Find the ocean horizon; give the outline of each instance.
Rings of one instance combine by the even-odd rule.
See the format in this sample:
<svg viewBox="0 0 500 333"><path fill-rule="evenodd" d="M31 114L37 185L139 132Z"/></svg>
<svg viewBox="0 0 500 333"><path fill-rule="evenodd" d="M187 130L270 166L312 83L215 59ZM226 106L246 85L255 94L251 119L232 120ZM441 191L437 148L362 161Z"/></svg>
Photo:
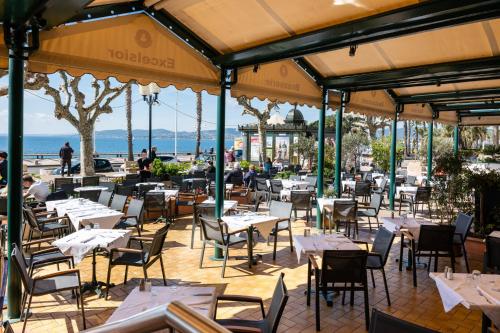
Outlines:
<svg viewBox="0 0 500 333"><path fill-rule="evenodd" d="M74 150L75 154L79 154L80 148L80 140L79 135L25 135L23 142L23 154L58 154L61 147L67 140ZM126 137L123 138L111 137L96 135L96 153L127 153L127 141ZM169 154L174 153L174 139L158 137L153 137L152 145L157 147L159 154ZM197 140L193 139L179 138L177 141L177 153L194 153ZM143 149L148 149L148 138L141 137L133 139L134 154L138 153ZM208 150L215 147L216 140L211 139L201 139L201 151ZM7 151L8 147L7 135L0 135L0 150ZM234 140L228 138L225 142L225 146L229 148L234 145Z"/></svg>

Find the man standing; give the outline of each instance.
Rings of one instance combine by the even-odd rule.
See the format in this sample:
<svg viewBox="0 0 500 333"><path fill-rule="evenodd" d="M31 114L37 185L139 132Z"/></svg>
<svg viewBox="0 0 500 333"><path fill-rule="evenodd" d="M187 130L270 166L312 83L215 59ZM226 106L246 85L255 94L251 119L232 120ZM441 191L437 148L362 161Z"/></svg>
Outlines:
<svg viewBox="0 0 500 333"><path fill-rule="evenodd" d="M46 199L49 194L49 189L46 183L45 183L41 181L37 181L35 182L31 175L26 175L24 176L23 177L23 186L29 190L25 191L24 198L25 196L25 198L31 195L39 202L43 203L47 200Z"/></svg>
<svg viewBox="0 0 500 333"><path fill-rule="evenodd" d="M64 178L64 169L66 165L68 170L66 175L70 176L71 170L71 163L72 155L74 151L70 146L69 142L66 142L61 148L59 153L61 166L61 174Z"/></svg>
<svg viewBox="0 0 500 333"><path fill-rule="evenodd" d="M155 146L154 145L151 149L151 153L149 157L150 160L153 161L156 159L157 155L156 152L157 154L157 147Z"/></svg>
<svg viewBox="0 0 500 333"><path fill-rule="evenodd" d="M7 176L8 170L7 153L2 151L1 153L0 151L0 186L8 185L7 184Z"/></svg>

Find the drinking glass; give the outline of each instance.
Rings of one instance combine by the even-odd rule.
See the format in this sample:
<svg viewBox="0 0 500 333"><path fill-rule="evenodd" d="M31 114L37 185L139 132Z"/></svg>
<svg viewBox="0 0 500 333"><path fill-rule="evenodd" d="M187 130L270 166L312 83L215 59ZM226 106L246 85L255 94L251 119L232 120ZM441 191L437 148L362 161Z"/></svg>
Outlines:
<svg viewBox="0 0 500 333"><path fill-rule="evenodd" d="M94 229L100 229L100 224L98 223L94 223Z"/></svg>

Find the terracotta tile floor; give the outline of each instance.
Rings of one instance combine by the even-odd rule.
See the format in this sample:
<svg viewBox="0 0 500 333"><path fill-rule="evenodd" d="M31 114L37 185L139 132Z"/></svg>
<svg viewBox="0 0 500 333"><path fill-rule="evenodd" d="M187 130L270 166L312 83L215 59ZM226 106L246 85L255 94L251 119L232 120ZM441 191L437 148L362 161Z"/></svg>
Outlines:
<svg viewBox="0 0 500 333"><path fill-rule="evenodd" d="M285 232L279 239L277 260L272 262L272 247L263 242L258 244L255 252L263 254L263 262L249 270L246 261L238 260L229 260L225 279L220 278L221 269L220 262L211 261L206 254L203 269L198 268L200 245L197 233L194 250L189 249L191 231L191 216L177 220L168 235L164 255L168 284L216 286L219 293L254 295L262 297L268 306L279 273L284 272L290 298L283 315L279 331L288 333L301 332L315 332L314 321L314 307L307 308L304 292L306 285L306 262L303 258L299 265L295 253L291 253ZM396 238L386 269L391 296L392 306L387 306L382 279L379 272L375 272L376 288L369 287L369 305L390 313L400 318L444 332L480 332L481 316L480 312L467 310L462 306L457 306L452 312L444 313L440 297L433 281L428 277L426 269L420 268L418 272L419 288L413 288L411 273L406 271L399 272L396 260L399 254L399 240ZM81 316L69 292L65 293L34 298L33 305L33 315L28 322L26 332L76 332L82 329ZM86 295L85 302L88 328L105 322L143 275L141 269L129 268L129 282L123 286L124 268L118 267L113 269L111 281L118 285L113 288L107 301L94 295ZM357 293L354 306L347 305L342 306L337 296L332 307L328 307L322 300L321 307L321 320L322 332L365 332L362 293ZM226 303L219 307L218 318L229 317L259 318L260 312L258 307L244 304ZM77 266L81 271L83 281L89 281L91 276L91 258L89 257ZM99 256L97 271L99 280L105 280L107 269L107 259ZM161 285L161 274L158 263L152 266L147 274L153 278L153 284ZM293 223L293 233L302 235L305 222L299 219ZM161 225L155 224L146 224L145 234L153 233ZM360 239L366 240L374 236L374 232L370 234L364 229L365 225L361 224L362 229ZM458 258L457 272L465 272L465 267L463 260ZM481 267L479 260L472 258L471 263L472 269ZM449 260L441 259L439 269L443 270L444 266L449 264ZM231 255L246 254L246 249L232 251ZM17 323L13 325L16 332L20 332L22 323ZM211 254L212 250L208 249L207 254Z"/></svg>

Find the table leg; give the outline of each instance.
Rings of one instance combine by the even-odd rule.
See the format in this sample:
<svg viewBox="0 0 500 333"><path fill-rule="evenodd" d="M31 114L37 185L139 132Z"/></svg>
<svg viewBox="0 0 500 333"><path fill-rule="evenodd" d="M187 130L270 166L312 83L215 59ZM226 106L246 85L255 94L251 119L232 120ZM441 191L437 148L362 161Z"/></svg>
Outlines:
<svg viewBox="0 0 500 333"><path fill-rule="evenodd" d="M82 287L82 291L80 292L84 293L88 291L95 292L99 297L103 297L105 293L102 293L102 287L113 287L114 285L115 284L110 284L108 285L107 286L105 282L99 281L97 280L96 271L96 259L97 251L101 249L98 247L93 250L92 255L92 281L90 282L85 283Z"/></svg>
<svg viewBox="0 0 500 333"><path fill-rule="evenodd" d="M249 226L248 231L248 250L249 254L248 261L249 268L253 267L252 266L253 256L253 227L251 226Z"/></svg>
<svg viewBox="0 0 500 333"><path fill-rule="evenodd" d="M487 317L483 312L482 314L482 325L481 332L484 333L488 333L488 328L491 327L492 321L491 323L491 319Z"/></svg>

